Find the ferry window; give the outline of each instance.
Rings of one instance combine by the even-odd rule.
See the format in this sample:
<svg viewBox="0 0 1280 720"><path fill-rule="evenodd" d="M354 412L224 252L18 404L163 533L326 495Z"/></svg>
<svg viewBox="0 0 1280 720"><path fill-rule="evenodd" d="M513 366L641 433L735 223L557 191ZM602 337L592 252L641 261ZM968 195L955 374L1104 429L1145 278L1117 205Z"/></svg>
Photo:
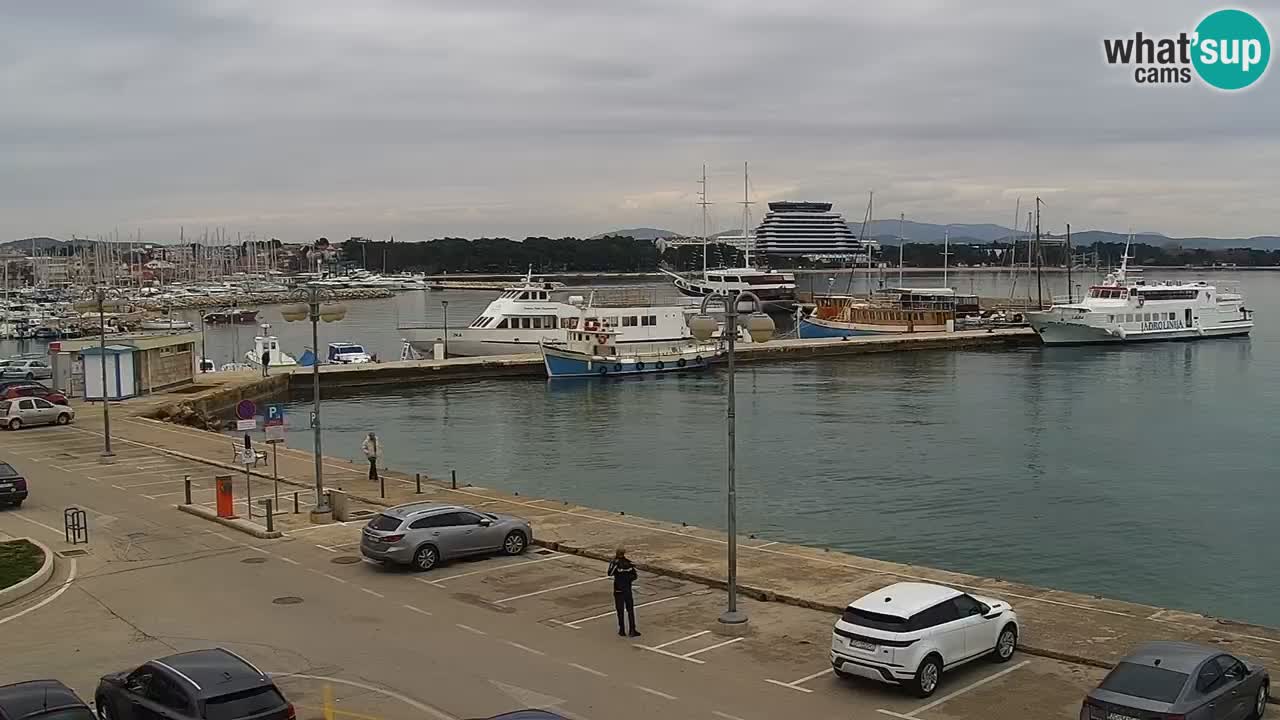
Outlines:
<svg viewBox="0 0 1280 720"><path fill-rule="evenodd" d="M532 325L532 329L542 329L543 326L542 317L535 317L531 319Z"/></svg>
<svg viewBox="0 0 1280 720"><path fill-rule="evenodd" d="M505 317L497 325L496 329L507 329L508 325L508 321Z"/></svg>
<svg viewBox="0 0 1280 720"><path fill-rule="evenodd" d="M565 318L563 321L563 327L571 329L576 329L578 324L578 318Z"/></svg>
<svg viewBox="0 0 1280 720"><path fill-rule="evenodd" d="M1108 322L1114 323L1115 321L1115 315L1108 315Z"/></svg>
<svg viewBox="0 0 1280 720"><path fill-rule="evenodd" d="M1172 312L1171 312L1169 313L1168 314L1168 319L1171 321L1176 320L1176 313Z"/></svg>
<svg viewBox="0 0 1280 720"><path fill-rule="evenodd" d="M619 318L616 316L613 316L604 318L604 324L611 327L617 327Z"/></svg>
<svg viewBox="0 0 1280 720"><path fill-rule="evenodd" d="M557 326L557 316L544 316L544 327L551 329L555 329Z"/></svg>
<svg viewBox="0 0 1280 720"><path fill-rule="evenodd" d="M645 325L650 326L656 326L657 316L645 316L644 321L645 319Z"/></svg>
<svg viewBox="0 0 1280 720"><path fill-rule="evenodd" d="M637 316L622 316L622 327L633 327L637 325Z"/></svg>

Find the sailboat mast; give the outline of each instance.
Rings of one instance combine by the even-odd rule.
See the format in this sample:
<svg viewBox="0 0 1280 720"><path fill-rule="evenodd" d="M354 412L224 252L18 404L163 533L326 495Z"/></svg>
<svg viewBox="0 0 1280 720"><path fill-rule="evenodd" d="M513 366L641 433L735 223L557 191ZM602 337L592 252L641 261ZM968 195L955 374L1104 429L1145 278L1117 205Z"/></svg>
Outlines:
<svg viewBox="0 0 1280 720"><path fill-rule="evenodd" d="M744 261L744 267L753 267L752 256L753 246L749 238L750 214L750 206L751 204L749 192L749 174L748 163L744 161L744 194L742 204L743 208L742 219L742 230Z"/></svg>
<svg viewBox="0 0 1280 720"><path fill-rule="evenodd" d="M949 226L944 229L944 250L943 257L944 261L943 286L948 288L949 250Z"/></svg>
<svg viewBox="0 0 1280 720"><path fill-rule="evenodd" d="M702 177L700 183L700 199L699 203L702 208L702 272L703 280L707 281L707 261L708 239L708 224L707 207L709 204L707 197L706 164L704 163L702 170Z"/></svg>
<svg viewBox="0 0 1280 720"><path fill-rule="evenodd" d="M899 264L898 283L899 287L903 287L903 263L905 239L903 229L904 231L905 214L900 212L900 228L898 240L899 242Z"/></svg>
<svg viewBox="0 0 1280 720"><path fill-rule="evenodd" d="M1041 200L1037 195L1036 199L1035 218L1035 256L1038 303L1038 309L1044 308L1043 299L1043 288L1041 272L1041 249L1040 214Z"/></svg>
<svg viewBox="0 0 1280 720"><path fill-rule="evenodd" d="M866 275L868 299L872 293L872 256L873 252L869 243L866 247L867 258ZM873 222L873 207L874 191L870 191L867 214L867 222L868 232L871 232L871 222Z"/></svg>
<svg viewBox="0 0 1280 720"><path fill-rule="evenodd" d="M1073 258L1071 242L1071 226L1068 222L1066 225L1066 251L1067 273L1068 297L1068 304L1073 303L1072 267L1073 263Z"/></svg>

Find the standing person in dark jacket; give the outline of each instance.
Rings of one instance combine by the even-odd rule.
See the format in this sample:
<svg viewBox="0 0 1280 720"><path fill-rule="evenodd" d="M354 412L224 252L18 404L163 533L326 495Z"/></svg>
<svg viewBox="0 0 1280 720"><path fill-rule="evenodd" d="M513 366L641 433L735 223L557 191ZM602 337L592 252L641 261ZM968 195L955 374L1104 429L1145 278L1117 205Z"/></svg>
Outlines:
<svg viewBox="0 0 1280 720"><path fill-rule="evenodd" d="M609 565L607 574L613 578L615 607L618 624L618 634L622 636L639 637L640 633L636 630L636 626L632 585L638 575L636 568L626 556L624 548L617 548L614 559ZM624 607L630 626L630 633L626 632L626 627L624 623Z"/></svg>

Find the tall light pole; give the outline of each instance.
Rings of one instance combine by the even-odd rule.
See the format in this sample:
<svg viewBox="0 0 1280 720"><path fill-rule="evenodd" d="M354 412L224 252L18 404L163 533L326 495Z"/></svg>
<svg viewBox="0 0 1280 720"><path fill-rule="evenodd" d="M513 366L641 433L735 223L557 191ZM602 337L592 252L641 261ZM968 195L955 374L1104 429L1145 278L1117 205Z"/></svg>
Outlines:
<svg viewBox="0 0 1280 720"><path fill-rule="evenodd" d="M694 336L701 341L709 341L720 324L707 313L708 303L714 299L723 302L725 307L725 319L722 335L726 340L728 381L726 422L727 426L727 508L728 530L728 586L727 609L719 618L720 623L739 624L747 622L747 616L737 608L737 533L736 510L736 417L735 352L738 323L738 303L744 299L752 302L754 310L743 323L754 342L765 342L773 336L775 329L774 321L763 311L763 304L756 294L749 292L726 294L715 292L703 298L699 313L688 321L688 325Z"/></svg>
<svg viewBox="0 0 1280 720"><path fill-rule="evenodd" d="M312 375L313 383L313 405L311 424L313 431L316 499L312 516L322 516L332 512L324 491L323 474L320 387L319 364L318 325L319 321L332 322L340 320L345 316L346 308L339 304L323 304L324 288L308 286L301 290L301 297L305 302L301 304L285 306L281 310L282 315L287 322L310 320L312 325L313 355Z"/></svg>
<svg viewBox="0 0 1280 720"><path fill-rule="evenodd" d="M75 304L76 309L83 312L91 312L95 310L99 316L100 342L99 346L100 354L102 403L104 430L104 446L100 457L107 459L115 457L111 445L110 415L109 408L109 394L107 386L106 351L105 312L109 306L113 311L119 307L119 303L109 297L107 287L97 287L92 290L91 300Z"/></svg>
<svg viewBox="0 0 1280 720"><path fill-rule="evenodd" d="M443 323L444 327L443 332L443 359L448 359L448 335L449 331L448 324L448 310L449 300L442 300L441 302L443 313Z"/></svg>

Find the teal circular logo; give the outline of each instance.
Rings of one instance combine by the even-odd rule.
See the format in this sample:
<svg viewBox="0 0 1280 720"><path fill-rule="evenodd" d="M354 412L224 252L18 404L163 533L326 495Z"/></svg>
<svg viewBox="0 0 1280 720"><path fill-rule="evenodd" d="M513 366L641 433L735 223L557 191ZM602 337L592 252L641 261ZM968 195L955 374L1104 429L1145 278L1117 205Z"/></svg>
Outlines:
<svg viewBox="0 0 1280 720"><path fill-rule="evenodd" d="M1196 37L1192 60L1197 72L1206 83L1221 90L1238 90L1250 86L1264 74L1269 61L1270 51L1269 35L1264 25L1250 13L1234 9L1225 9L1214 12L1202 19L1196 28Z"/></svg>

